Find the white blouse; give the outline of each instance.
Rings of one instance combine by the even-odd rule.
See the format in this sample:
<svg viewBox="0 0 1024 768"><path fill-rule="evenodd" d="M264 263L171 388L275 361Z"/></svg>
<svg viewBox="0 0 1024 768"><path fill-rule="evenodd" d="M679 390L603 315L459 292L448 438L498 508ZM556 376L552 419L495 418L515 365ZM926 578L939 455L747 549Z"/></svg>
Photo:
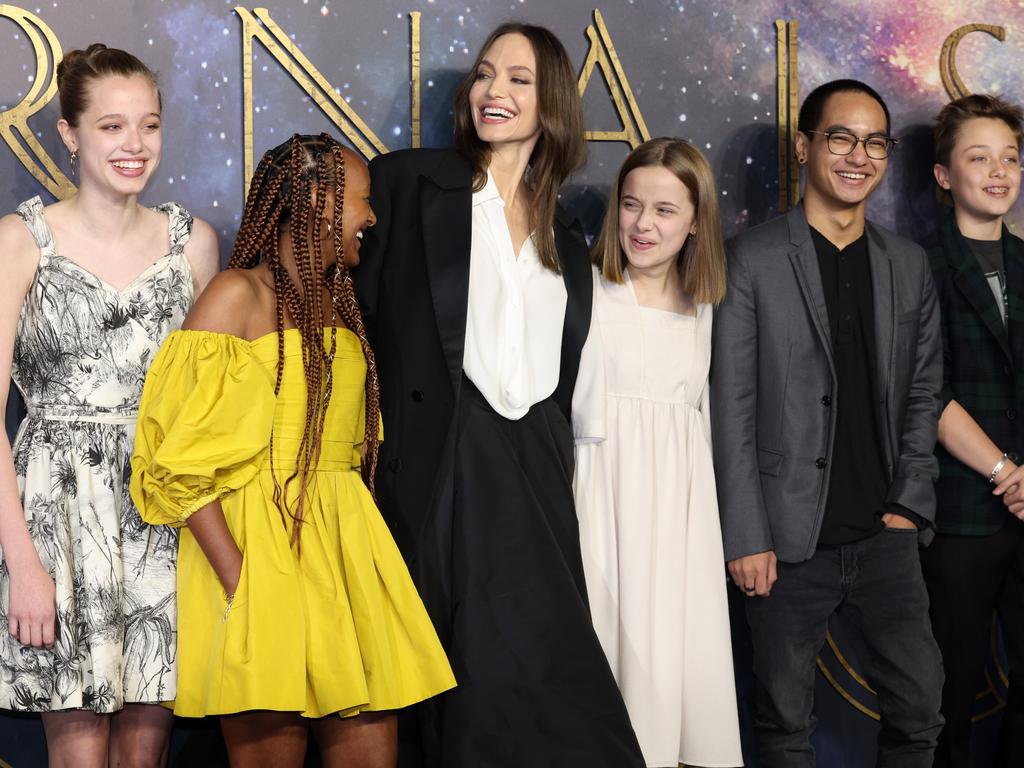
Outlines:
<svg viewBox="0 0 1024 768"><path fill-rule="evenodd" d="M486 186L472 195L472 232L468 306L463 370L496 412L508 419L521 419L531 406L549 397L558 385L562 334L567 298L563 277L542 265L532 235L525 241L517 260L504 213L505 204L489 171Z"/></svg>

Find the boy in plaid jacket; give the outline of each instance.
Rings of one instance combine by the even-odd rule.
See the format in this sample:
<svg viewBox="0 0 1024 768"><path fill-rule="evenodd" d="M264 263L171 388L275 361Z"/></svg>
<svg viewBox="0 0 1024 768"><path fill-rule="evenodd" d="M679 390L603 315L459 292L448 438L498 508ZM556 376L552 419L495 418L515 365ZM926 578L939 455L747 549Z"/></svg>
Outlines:
<svg viewBox="0 0 1024 768"><path fill-rule="evenodd" d="M921 556L929 592L934 633L943 655L946 675L941 706L947 723L938 743L935 767L968 766L972 705L981 682L994 609L999 612L1010 666L1010 689L999 742L997 765L1024 766L1024 522L1024 471L1017 456L1024 446L1024 241L1010 233L1002 220L1019 196L1021 179L1022 109L990 95L970 95L949 103L938 115L935 130L936 161L934 172L938 185L949 194L954 208L924 246L928 253L941 306L944 356L943 409L939 424L936 538Z"/></svg>

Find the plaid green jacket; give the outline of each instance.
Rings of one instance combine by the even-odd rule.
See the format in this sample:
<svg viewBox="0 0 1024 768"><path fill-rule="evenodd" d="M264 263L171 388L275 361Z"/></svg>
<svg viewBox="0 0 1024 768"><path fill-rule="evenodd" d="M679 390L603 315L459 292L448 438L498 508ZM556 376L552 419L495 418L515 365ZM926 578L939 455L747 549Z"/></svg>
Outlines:
<svg viewBox="0 0 1024 768"><path fill-rule="evenodd" d="M1007 452L1024 453L1024 302L1024 242L1003 227L1002 239L1007 285L1007 326L1003 325L1000 310L979 265L950 212L940 228L922 244L928 254L938 294L942 318L944 362L943 408L952 398L965 408L998 447ZM992 496L989 481L937 446L940 475L936 485L937 507L936 530L942 533L979 536L994 534L1011 518L999 497Z"/></svg>

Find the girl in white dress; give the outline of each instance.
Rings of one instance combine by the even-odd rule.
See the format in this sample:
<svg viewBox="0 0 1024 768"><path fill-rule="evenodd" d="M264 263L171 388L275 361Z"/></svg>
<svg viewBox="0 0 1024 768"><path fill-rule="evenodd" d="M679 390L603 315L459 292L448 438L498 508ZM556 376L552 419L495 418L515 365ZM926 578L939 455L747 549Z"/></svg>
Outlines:
<svg viewBox="0 0 1024 768"><path fill-rule="evenodd" d="M659 138L639 146L624 162L611 195L602 233L594 249L595 281L593 317L572 404L576 455L575 491L586 580L595 627L621 690L648 766L736 766L742 764L738 727L723 554L711 453L707 386L713 306L725 296L726 268L713 175L704 155L684 140Z"/></svg>

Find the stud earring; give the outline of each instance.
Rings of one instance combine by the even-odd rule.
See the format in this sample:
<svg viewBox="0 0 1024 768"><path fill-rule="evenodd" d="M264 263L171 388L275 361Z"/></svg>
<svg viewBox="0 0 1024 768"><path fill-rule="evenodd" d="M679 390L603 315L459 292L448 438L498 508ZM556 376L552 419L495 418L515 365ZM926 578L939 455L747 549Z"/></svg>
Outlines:
<svg viewBox="0 0 1024 768"><path fill-rule="evenodd" d="M76 149L70 152L69 160L70 158L70 167L72 175L77 175L78 169L78 153Z"/></svg>
<svg viewBox="0 0 1024 768"><path fill-rule="evenodd" d="M802 165L806 164L806 157L802 156L798 156L798 164Z"/></svg>

